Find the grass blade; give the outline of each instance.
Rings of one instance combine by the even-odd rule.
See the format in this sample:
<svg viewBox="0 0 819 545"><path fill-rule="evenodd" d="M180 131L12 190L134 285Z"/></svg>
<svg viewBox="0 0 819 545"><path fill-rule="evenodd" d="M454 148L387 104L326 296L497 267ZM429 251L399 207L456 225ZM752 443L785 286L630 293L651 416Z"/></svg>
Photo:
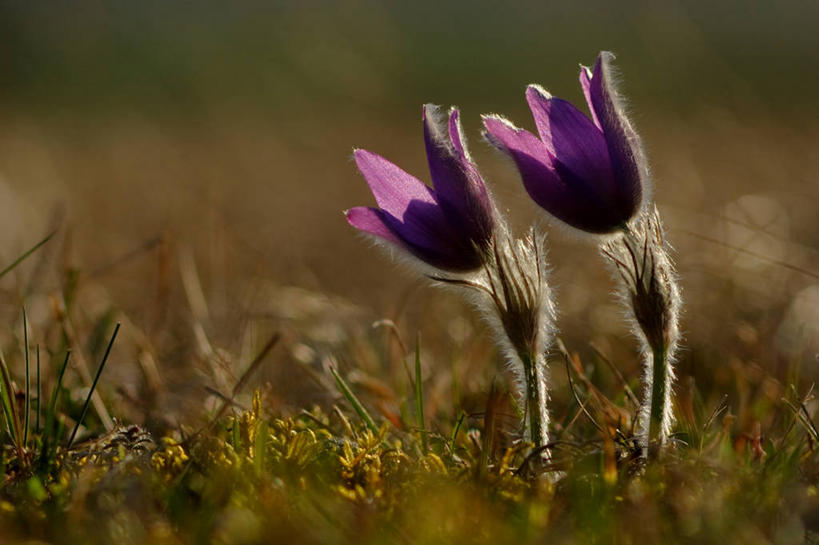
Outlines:
<svg viewBox="0 0 819 545"><path fill-rule="evenodd" d="M39 433L40 429L40 404L41 390L40 357L40 349L39 344L36 347L36 405L35 409L36 413L35 426L35 433Z"/></svg>
<svg viewBox="0 0 819 545"><path fill-rule="evenodd" d="M102 371L106 363L115 340L121 325L120 323L117 323L102 360L99 366L84 404L81 414L76 423L68 442L68 448L70 448L73 443L80 425L84 419L91 401L94 392Z"/></svg>
<svg viewBox="0 0 819 545"><path fill-rule="evenodd" d="M415 393L416 409L417 425L421 435L422 445L425 456L428 451L427 435L425 429L423 394L421 371L420 346L420 332L416 339L415 362Z"/></svg>
<svg viewBox="0 0 819 545"><path fill-rule="evenodd" d="M69 362L71 354L71 350L70 349L66 351L66 355L63 363L58 373L57 382L54 389L47 409L46 420L46 427L47 429L49 420L55 419L59 390L61 389L65 371Z"/></svg>
<svg viewBox="0 0 819 545"><path fill-rule="evenodd" d="M329 369L342 393L353 407L355 411L371 432L375 434L379 434L379 430L372 418L364 407L343 379L338 373L334 366L330 366Z"/></svg>
<svg viewBox="0 0 819 545"><path fill-rule="evenodd" d="M29 349L27 329L27 317L25 307L23 307L24 350L25 356L25 390L24 413L23 444L26 445L28 440L28 436L30 419L30 372Z"/></svg>
<svg viewBox="0 0 819 545"><path fill-rule="evenodd" d="M262 349L256 356L242 375L235 385L231 393L233 399L239 394L250 378L261 365L270 351L277 345L281 337L281 333L275 332Z"/></svg>
<svg viewBox="0 0 819 545"><path fill-rule="evenodd" d="M33 253L46 243L56 234L56 231L53 231L42 240L36 244L31 248L25 252L20 256L13 262L0 272L0 279L19 265L23 261L27 258Z"/></svg>
<svg viewBox="0 0 819 545"><path fill-rule="evenodd" d="M797 420L802 426L815 443L819 443L819 432L813 423L806 408L805 408L803 413L804 404L797 405L786 398L782 398L782 400L793 413Z"/></svg>
<svg viewBox="0 0 819 545"><path fill-rule="evenodd" d="M46 410L45 425L42 436L42 446L38 464L40 469L45 472L50 468L54 453L54 447L57 443L56 438L59 434L60 428L55 429L57 403L65 372L71 356L71 351L67 350L64 361L58 372L58 377Z"/></svg>
<svg viewBox="0 0 819 545"><path fill-rule="evenodd" d="M220 398L223 402L221 407L207 425L196 432L192 437L198 437L199 435L217 424L231 406L242 408L235 401L235 399L252 375L260 366L268 354L278 343L281 338L281 334L277 331L269 340L249 365L240 378L232 390L230 398L229 397L210 387L206 387L209 393L213 394Z"/></svg>
<svg viewBox="0 0 819 545"><path fill-rule="evenodd" d="M0 380L3 382L0 385L0 396L6 418L9 434L17 450L21 460L23 460L23 453L21 441L21 426L15 400L11 377L9 370L2 352L0 352Z"/></svg>
<svg viewBox="0 0 819 545"><path fill-rule="evenodd" d="M82 345L76 332L68 311L70 304L68 300L64 298L61 300L57 299L61 309L58 313L58 319L66 339L68 345L78 347ZM78 350L74 353L75 363L75 367L81 378L85 386L90 388L93 381L91 372L91 368L86 361L82 350ZM95 393L92 398L92 403L97 414L102 422L105 429L109 431L113 429L114 424L99 394ZM108 320L108 316L104 316L102 320L98 321L97 327L100 331L99 335L101 336L107 328L107 324L103 326L102 322Z"/></svg>
<svg viewBox="0 0 819 545"><path fill-rule="evenodd" d="M456 448L456 442L461 428L463 423L466 416L466 412L462 411L459 417L453 430L450 442L452 451L454 452Z"/></svg>

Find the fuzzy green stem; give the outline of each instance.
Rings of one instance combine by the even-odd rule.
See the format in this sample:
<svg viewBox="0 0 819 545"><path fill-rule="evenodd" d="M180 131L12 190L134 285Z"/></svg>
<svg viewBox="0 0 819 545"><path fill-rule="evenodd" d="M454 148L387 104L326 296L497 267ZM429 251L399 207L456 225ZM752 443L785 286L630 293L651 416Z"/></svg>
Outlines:
<svg viewBox="0 0 819 545"><path fill-rule="evenodd" d="M658 453L665 441L663 425L667 418L666 412L668 408L666 402L668 382L667 351L663 346L652 349L652 380L648 432L649 450L651 454Z"/></svg>
<svg viewBox="0 0 819 545"><path fill-rule="evenodd" d="M541 407L545 406L546 400L542 397L546 394L542 390L537 369L537 358L531 354L524 354L521 357L523 363L526 381L526 409L530 439L535 445L535 449L545 445L547 441L547 430L544 428L546 423L542 421Z"/></svg>

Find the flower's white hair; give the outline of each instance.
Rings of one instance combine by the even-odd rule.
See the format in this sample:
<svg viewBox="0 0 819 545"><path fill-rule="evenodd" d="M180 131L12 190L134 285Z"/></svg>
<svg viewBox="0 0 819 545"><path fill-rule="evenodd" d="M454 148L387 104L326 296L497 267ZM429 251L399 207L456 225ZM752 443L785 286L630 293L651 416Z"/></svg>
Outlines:
<svg viewBox="0 0 819 545"><path fill-rule="evenodd" d="M541 433L537 447L545 447L548 443L549 414L548 409L548 370L546 355L555 337L556 310L548 280L548 274L543 236L532 229L525 238L516 239L510 236L505 227L495 235L491 250L492 255L480 275L468 280L439 276L432 278L446 284L468 287L467 298L474 305L491 328L508 368L512 373L518 402L526 414L525 423L530 421L527 393L530 387L536 389L538 420ZM531 426L525 426L528 439L533 440ZM548 457L548 452L543 451L543 457Z"/></svg>
<svg viewBox="0 0 819 545"><path fill-rule="evenodd" d="M638 435L641 446L647 447L649 443L650 414L654 388L663 387L662 416L658 439L661 447L668 439L674 420L672 406L673 385L675 378L674 366L680 342L679 320L682 302L678 280L665 238L659 213L654 206L634 222L630 231L620 237L601 246L601 251L608 260L618 281L617 295L622 301L634 335L640 343L643 365L644 395L638 418ZM662 365L665 377L664 384L655 384L654 369L656 365ZM662 355L664 362L654 362L657 353Z"/></svg>
<svg viewBox="0 0 819 545"><path fill-rule="evenodd" d="M454 153L453 145L449 136L448 119L457 108L451 105L444 114L444 108L435 104L429 103L424 105L424 110L429 122L428 124L432 139L436 144L445 146L446 150L450 153ZM456 122L459 139L463 148L466 159L474 163L468 150L467 142L459 115Z"/></svg>

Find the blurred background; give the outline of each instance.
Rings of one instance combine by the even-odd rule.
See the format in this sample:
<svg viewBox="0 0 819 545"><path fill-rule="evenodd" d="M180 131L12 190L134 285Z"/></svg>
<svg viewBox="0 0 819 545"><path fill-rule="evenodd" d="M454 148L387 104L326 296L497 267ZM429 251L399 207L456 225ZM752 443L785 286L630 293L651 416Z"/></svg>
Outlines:
<svg viewBox="0 0 819 545"><path fill-rule="evenodd" d="M353 146L375 150L428 182L420 120L421 104L459 105L473 154L498 199L520 229L535 220L547 231L563 340L592 373L596 348L636 381L639 374L635 347L612 292L613 284L593 244L549 224L526 198L515 171L480 139L480 113L499 112L526 128L534 128L522 94L527 83L539 82L554 94L582 105L577 64L592 64L599 50L615 51L632 118L646 145L654 177L654 193L675 250L686 303L679 389L717 399L727 392L733 406L778 401L788 381L819 379L819 122L819 3L791 1L537 2L438 1L321 2L3 2L0 15L0 256L7 264L53 229L59 229L40 254L0 282L2 314L14 336L20 335L20 306L27 304L35 335L59 358L52 328L56 294L76 290L77 337L93 355L100 315L127 319L131 337L119 344L107 380L122 413L162 383L168 392L156 406L172 412L206 395L203 385L225 392L274 330L287 334L265 375L282 404L308 404L317 394L302 384L323 379L309 373L332 358L360 371L358 387L378 393L383 377L403 375L400 344L372 322L391 319L408 348L421 331L431 400L483 391L498 369L484 363L491 344L484 326L458 298L422 284L364 241L345 222L341 211L373 200L350 158ZM600 387L614 380L597 370Z"/></svg>

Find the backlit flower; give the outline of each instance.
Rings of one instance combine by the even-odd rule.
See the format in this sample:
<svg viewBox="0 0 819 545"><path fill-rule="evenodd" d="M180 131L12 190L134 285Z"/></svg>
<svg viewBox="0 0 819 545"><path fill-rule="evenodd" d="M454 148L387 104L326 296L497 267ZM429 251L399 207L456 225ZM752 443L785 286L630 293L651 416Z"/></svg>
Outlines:
<svg viewBox="0 0 819 545"><path fill-rule="evenodd" d="M448 123L437 120L435 107L426 104L423 109L424 134L429 167L433 184L432 188L377 154L364 150L355 150L355 161L375 197L378 207L355 207L346 212L347 221L358 229L402 248L430 266L452 272L465 272L477 269L484 264L492 239L496 221L495 209L482 178L466 150L457 108L450 109Z"/></svg>
<svg viewBox="0 0 819 545"><path fill-rule="evenodd" d="M530 85L525 93L540 137L517 127L502 117L491 115L483 117L487 139L495 146L511 156L520 172L525 188L534 201L552 215L573 227L592 233L610 233L624 227L640 210L643 198L646 169L641 144L624 113L618 95L612 84L611 53L601 52L593 70L581 66L580 82L591 112L591 119L567 101L553 97L540 86Z"/></svg>

